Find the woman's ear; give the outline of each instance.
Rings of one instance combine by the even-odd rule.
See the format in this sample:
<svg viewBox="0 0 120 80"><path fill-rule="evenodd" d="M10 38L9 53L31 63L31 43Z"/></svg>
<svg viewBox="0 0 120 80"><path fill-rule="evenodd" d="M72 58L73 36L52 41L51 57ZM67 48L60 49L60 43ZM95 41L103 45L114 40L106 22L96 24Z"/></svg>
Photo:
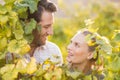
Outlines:
<svg viewBox="0 0 120 80"><path fill-rule="evenodd" d="M87 58L88 60L89 58L89 60L93 58L93 52L89 52Z"/></svg>

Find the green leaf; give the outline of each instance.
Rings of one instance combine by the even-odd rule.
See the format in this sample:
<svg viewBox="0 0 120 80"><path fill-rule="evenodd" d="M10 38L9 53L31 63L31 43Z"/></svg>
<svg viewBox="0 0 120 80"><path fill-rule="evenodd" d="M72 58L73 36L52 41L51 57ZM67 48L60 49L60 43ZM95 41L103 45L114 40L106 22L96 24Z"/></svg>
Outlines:
<svg viewBox="0 0 120 80"><path fill-rule="evenodd" d="M17 16L18 14L15 12L14 11L9 11L9 24L10 26L15 27L17 23L18 24L17 20L18 21L18 16ZM19 26L17 25L17 26Z"/></svg>
<svg viewBox="0 0 120 80"><path fill-rule="evenodd" d="M16 70L21 73L26 73L27 61L26 63L25 59L19 59L16 65Z"/></svg>
<svg viewBox="0 0 120 80"><path fill-rule="evenodd" d="M93 24L95 22L93 20L89 19L88 19L84 21L87 27L88 26L89 26Z"/></svg>
<svg viewBox="0 0 120 80"><path fill-rule="evenodd" d="M37 28L36 27L36 21L34 19L30 19L32 20L25 26L25 32L28 36L28 34L32 34L33 29Z"/></svg>
<svg viewBox="0 0 120 80"><path fill-rule="evenodd" d="M7 50L11 53L20 53L21 47L20 49L20 45L18 45L18 41L16 40L11 40L8 45L8 46Z"/></svg>
<svg viewBox="0 0 120 80"><path fill-rule="evenodd" d="M20 54L24 55L25 54L30 50L30 46L27 44L23 44L25 45L21 47Z"/></svg>
<svg viewBox="0 0 120 80"><path fill-rule="evenodd" d="M3 80L8 80L9 77L9 80L15 80L17 78L18 74L19 73L15 70L11 71L10 71L6 73L2 76Z"/></svg>
<svg viewBox="0 0 120 80"><path fill-rule="evenodd" d="M115 72L119 72L120 70L120 57L116 56L111 63L108 64L110 65L107 65L108 70Z"/></svg>
<svg viewBox="0 0 120 80"><path fill-rule="evenodd" d="M3 73L9 72L13 70L15 66L14 64L6 64L4 67L0 68L0 74L5 74Z"/></svg>
<svg viewBox="0 0 120 80"><path fill-rule="evenodd" d="M2 26L6 24L9 19L8 20L8 16L4 15L0 15L0 25L2 25Z"/></svg>
<svg viewBox="0 0 120 80"><path fill-rule="evenodd" d="M111 54L112 52L112 46L108 44L104 45L100 48L103 50L108 54Z"/></svg>
<svg viewBox="0 0 120 80"><path fill-rule="evenodd" d="M17 0L4 0L6 4L15 4L13 3Z"/></svg>
<svg viewBox="0 0 120 80"><path fill-rule="evenodd" d="M8 45L8 46L7 50L12 53L18 53L22 55L26 53L30 50L30 46L28 45L26 40L25 39L19 40L18 41L14 39L13 41L12 39Z"/></svg>
<svg viewBox="0 0 120 80"><path fill-rule="evenodd" d="M114 80L114 73L110 71L109 71L104 80Z"/></svg>
<svg viewBox="0 0 120 80"><path fill-rule="evenodd" d="M44 75L47 71L45 69L44 71L42 65L37 66L40 68L35 72L36 76L40 76Z"/></svg>
<svg viewBox="0 0 120 80"><path fill-rule="evenodd" d="M61 69L56 67L54 71L54 73L52 70L53 77L54 75L53 80L54 78L54 76L56 80L61 80L62 78L62 70ZM59 72L59 73L58 74L58 72Z"/></svg>
<svg viewBox="0 0 120 80"><path fill-rule="evenodd" d="M32 13L36 11L37 9L37 4L38 0L25 0L28 2L30 10L30 13Z"/></svg>
<svg viewBox="0 0 120 80"><path fill-rule="evenodd" d="M69 72L71 71L66 71L67 76L69 76L73 78L74 79L76 79L81 75L83 74L79 71Z"/></svg>
<svg viewBox="0 0 120 80"><path fill-rule="evenodd" d="M24 38L28 41L29 45L33 40L33 38L34 38L32 34L28 35L25 35Z"/></svg>
<svg viewBox="0 0 120 80"><path fill-rule="evenodd" d="M7 45L7 38L5 37L1 38L0 39L0 51L4 49Z"/></svg>
<svg viewBox="0 0 120 80"><path fill-rule="evenodd" d="M24 38L23 37L23 32L24 34L23 30L16 30L14 31L15 37L17 40Z"/></svg>
<svg viewBox="0 0 120 80"><path fill-rule="evenodd" d="M33 57L31 57L31 60L28 64L26 68L28 74L33 74L37 69L36 59Z"/></svg>
<svg viewBox="0 0 120 80"><path fill-rule="evenodd" d="M112 53L112 47L107 38L105 37L101 37L97 38L96 43L101 47L99 48L105 52L105 53L110 54Z"/></svg>
<svg viewBox="0 0 120 80"><path fill-rule="evenodd" d="M22 47L27 44L27 41L24 39L22 39L18 41L18 44Z"/></svg>
<svg viewBox="0 0 120 80"><path fill-rule="evenodd" d="M89 26L88 29L90 32L97 32L99 28L97 27Z"/></svg>
<svg viewBox="0 0 120 80"><path fill-rule="evenodd" d="M7 38L11 36L12 35L11 30L11 28L7 26L6 26L4 31Z"/></svg>
<svg viewBox="0 0 120 80"><path fill-rule="evenodd" d="M59 67L55 67L55 65L50 65L48 69L47 70L47 71L44 76L45 79L48 80L61 80L62 78L62 71ZM58 72L59 72L59 73L58 74Z"/></svg>
<svg viewBox="0 0 120 80"><path fill-rule="evenodd" d="M25 0L17 2L17 4L16 5L20 7L20 6L23 7L29 7L30 11L30 13L32 13L36 11L37 9L37 4L39 0Z"/></svg>
<svg viewBox="0 0 120 80"><path fill-rule="evenodd" d="M4 6L0 5L0 14L2 14L2 15L7 13L7 10Z"/></svg>
<svg viewBox="0 0 120 80"><path fill-rule="evenodd" d="M9 16L13 17L17 17L17 13L13 11L9 11Z"/></svg>
<svg viewBox="0 0 120 80"><path fill-rule="evenodd" d="M3 37L7 37L7 38L11 36L12 35L11 32L11 28L7 25L8 26L4 25L1 29L0 27L0 36Z"/></svg>
<svg viewBox="0 0 120 80"><path fill-rule="evenodd" d="M5 53L5 52L0 52L0 61L2 58L3 60L6 54Z"/></svg>
<svg viewBox="0 0 120 80"><path fill-rule="evenodd" d="M19 5L15 7L15 10L18 14L19 18L26 19L27 19L27 7L21 6Z"/></svg>
<svg viewBox="0 0 120 80"><path fill-rule="evenodd" d="M120 33L116 33L115 37L114 38L115 41L119 41L120 43Z"/></svg>
<svg viewBox="0 0 120 80"><path fill-rule="evenodd" d="M13 33L15 34L15 38L18 40L22 39L23 37L24 32L21 25L18 23L17 24L16 30L15 28Z"/></svg>
<svg viewBox="0 0 120 80"><path fill-rule="evenodd" d="M92 75L86 75L83 80L98 80L94 75L92 79Z"/></svg>

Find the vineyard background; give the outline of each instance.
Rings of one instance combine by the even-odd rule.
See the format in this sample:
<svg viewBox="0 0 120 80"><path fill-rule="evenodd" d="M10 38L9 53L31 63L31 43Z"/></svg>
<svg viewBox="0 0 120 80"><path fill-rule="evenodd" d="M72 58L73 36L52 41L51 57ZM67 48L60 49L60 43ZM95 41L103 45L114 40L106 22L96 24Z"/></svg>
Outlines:
<svg viewBox="0 0 120 80"><path fill-rule="evenodd" d="M112 52L109 54L105 54L104 56L106 60L104 65L105 69L104 71L106 76L105 75L105 80L120 80L120 8L119 10L120 5L120 1L118 0L70 0L71 4L68 4L69 0L51 0L57 3L58 8L58 12L54 15L56 15L55 18L56 20L54 26L54 35L50 37L49 36L49 40L55 42L60 48L62 52L64 59L65 64L66 62L66 58L67 52L66 48L71 38L79 29L84 28L89 28L87 27L85 22L86 20L88 25L89 24L91 25L89 27L91 30L96 31L103 36L104 36L109 39L110 42L112 46ZM75 80L78 74L76 71L76 75L72 75L75 73L67 73L70 75L64 75L66 70L65 71L66 67L60 68L55 68L53 64L48 70L44 71L42 70L40 64L39 67L35 64L35 60L32 58L30 63L26 64L25 60L22 58L22 54L23 55L29 51L29 44L32 37L31 34L32 29L36 28L35 27L36 22L33 20L30 21L30 23L23 22L19 19L22 18L26 19L26 15L27 16L25 12L28 6L30 8L31 12L35 12L36 6L38 0L30 0L32 1L27 0L18 0L18 2L18 4L14 4L15 1L17 1L17 0L5 0L6 4L7 5L0 5L0 79L7 80L13 80L17 79L28 80L44 80L42 79L51 80L68 80L68 76L70 76ZM21 55L20 59L15 59L12 63L8 64L5 63L5 54L9 52L16 53L20 55ZM84 80L91 80L90 76L86 76ZM22 1L23 1L23 5L19 5ZM105 47L105 49L109 51L110 50ZM92 22L91 21L95 23L91 24L90 23ZM3 0L0 0L0 4L1 2ZM59 74L56 72L60 72Z"/></svg>
<svg viewBox="0 0 120 80"><path fill-rule="evenodd" d="M64 0L51 0L54 1L58 6L58 11L55 16L57 21L56 22L54 27L55 27L54 33L55 33L52 38L49 39L51 40L60 46L61 49L63 53L63 54L65 58L67 54L66 49L65 47L61 47L63 45L67 46L67 43L68 45L70 39L79 29L84 28L86 27L84 22L86 19L90 19L94 21L93 27L94 29L99 28L98 32L102 35L108 37L110 39L112 38L114 30L118 30L120 29L119 26L120 26L119 21L120 23L118 16L120 15L118 7L119 9L120 5L120 1L118 0L86 0L69 0L69 2L68 4L67 2L68 0L62 1ZM60 34L62 35L60 38ZM57 38L58 40L54 39ZM117 14L117 16L114 15ZM72 24L71 22L72 20ZM72 32L71 30L72 28ZM60 27L57 27L58 26Z"/></svg>

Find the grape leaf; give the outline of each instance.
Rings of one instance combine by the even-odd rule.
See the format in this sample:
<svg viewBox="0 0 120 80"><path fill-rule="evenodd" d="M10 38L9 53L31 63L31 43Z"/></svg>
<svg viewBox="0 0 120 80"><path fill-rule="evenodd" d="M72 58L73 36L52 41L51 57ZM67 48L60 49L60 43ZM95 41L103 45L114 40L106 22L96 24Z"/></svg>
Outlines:
<svg viewBox="0 0 120 80"><path fill-rule="evenodd" d="M18 14L19 18L26 19L27 17L27 8L22 6L18 7L20 6L16 7L16 11Z"/></svg>
<svg viewBox="0 0 120 80"><path fill-rule="evenodd" d="M17 24L16 30L15 28L13 33L15 34L15 38L18 40L22 39L23 37L24 32L21 25L18 23Z"/></svg>
<svg viewBox="0 0 120 80"><path fill-rule="evenodd" d="M17 71L22 73L26 73L27 61L26 63L25 59L19 59L16 65L16 69Z"/></svg>
<svg viewBox="0 0 120 80"><path fill-rule="evenodd" d="M114 38L115 41L119 41L120 43L120 33L116 33L115 37Z"/></svg>
<svg viewBox="0 0 120 80"><path fill-rule="evenodd" d="M36 21L34 19L30 19L32 20L25 26L25 32L28 36L28 34L32 34L32 30L36 28Z"/></svg>
<svg viewBox="0 0 120 80"><path fill-rule="evenodd" d="M31 57L31 60L28 64L26 68L28 74L32 74L37 70L37 66L36 61L34 57Z"/></svg>
<svg viewBox="0 0 120 80"><path fill-rule="evenodd" d="M67 76L69 76L73 78L74 79L76 79L81 75L83 74L79 71L69 72L71 71L66 71Z"/></svg>
<svg viewBox="0 0 120 80"><path fill-rule="evenodd" d="M9 80L15 80L16 79L18 75L18 71L14 70L13 71L9 71L2 76L3 80L8 80L9 77Z"/></svg>
<svg viewBox="0 0 120 80"><path fill-rule="evenodd" d="M100 45L100 49L104 51L108 54L112 53L112 47L107 38L105 37L99 37L101 38L97 38L96 43Z"/></svg>
<svg viewBox="0 0 120 80"><path fill-rule="evenodd" d="M0 51L4 49L7 45L7 38L3 37L4 38L0 38Z"/></svg>
<svg viewBox="0 0 120 80"><path fill-rule="evenodd" d="M32 13L36 11L37 9L37 4L38 0L25 0L28 2L30 10L30 13Z"/></svg>
<svg viewBox="0 0 120 80"><path fill-rule="evenodd" d="M6 37L10 37L12 35L11 32L11 28L9 27L5 27L5 31Z"/></svg>
<svg viewBox="0 0 120 80"><path fill-rule="evenodd" d="M30 46L27 44L26 44L22 47L21 48L20 54L24 55L25 54L30 50Z"/></svg>
<svg viewBox="0 0 120 80"><path fill-rule="evenodd" d="M15 37L17 40L24 38L23 37L23 32L24 34L23 30L18 29L20 30L16 30L14 31Z"/></svg>
<svg viewBox="0 0 120 80"><path fill-rule="evenodd" d="M13 27L18 26L18 21L17 23L18 19L18 15L17 17L18 14L17 13L13 11L9 11L9 15L8 13L9 17L9 25ZM16 24L17 24L17 25L16 26Z"/></svg>
<svg viewBox="0 0 120 80"><path fill-rule="evenodd" d="M120 59L117 55L112 62L113 63L109 63L109 65L107 65L108 70L115 72L120 71Z"/></svg>
<svg viewBox="0 0 120 80"><path fill-rule="evenodd" d="M0 68L0 74L3 74L7 72L12 71L15 66L14 64L6 64L4 67Z"/></svg>
<svg viewBox="0 0 120 80"><path fill-rule="evenodd" d="M28 41L29 45L33 40L34 36L33 38L33 35L25 35L24 38Z"/></svg>
<svg viewBox="0 0 120 80"><path fill-rule="evenodd" d="M13 3L17 0L4 0L5 2L5 4L15 4Z"/></svg>
<svg viewBox="0 0 120 80"><path fill-rule="evenodd" d="M3 59L4 59L5 54L6 56L5 52L0 52L0 60Z"/></svg>
<svg viewBox="0 0 120 80"><path fill-rule="evenodd" d="M0 23L2 26L6 24L9 19L8 20L8 16L4 15L0 15Z"/></svg>
<svg viewBox="0 0 120 80"><path fill-rule="evenodd" d="M7 50L11 53L20 53L21 47L20 49L20 45L18 45L18 41L14 39L15 40L12 40L9 42Z"/></svg>
<svg viewBox="0 0 120 80"><path fill-rule="evenodd" d="M4 6L0 5L0 14L2 14L2 15L7 13L7 10Z"/></svg>

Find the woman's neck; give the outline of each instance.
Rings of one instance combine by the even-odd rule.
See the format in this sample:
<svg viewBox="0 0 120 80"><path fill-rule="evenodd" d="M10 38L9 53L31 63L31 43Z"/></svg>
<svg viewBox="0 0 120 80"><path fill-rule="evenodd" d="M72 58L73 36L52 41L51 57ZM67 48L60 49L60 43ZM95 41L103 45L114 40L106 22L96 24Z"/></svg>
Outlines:
<svg viewBox="0 0 120 80"><path fill-rule="evenodd" d="M91 68L92 63L90 61L86 61L82 63L72 64L73 69L77 69L77 70L81 71L86 74L88 72L92 69Z"/></svg>

